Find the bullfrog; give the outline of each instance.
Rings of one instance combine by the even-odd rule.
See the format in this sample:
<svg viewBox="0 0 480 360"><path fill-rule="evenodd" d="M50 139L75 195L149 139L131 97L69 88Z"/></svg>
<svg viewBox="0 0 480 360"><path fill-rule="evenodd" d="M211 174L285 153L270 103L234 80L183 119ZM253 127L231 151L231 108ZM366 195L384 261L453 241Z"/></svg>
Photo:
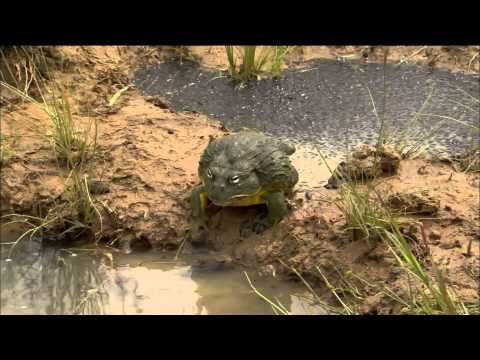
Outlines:
<svg viewBox="0 0 480 360"><path fill-rule="evenodd" d="M265 204L267 209L267 215L263 220L266 228L273 226L280 222L288 212L285 196L290 195L299 178L298 173L292 164L289 157L295 152L295 147L283 141L256 131L242 131L211 141L205 150L199 161L198 172L202 184L194 188L191 195L192 220L191 227L193 241L206 228L208 219L206 209L210 202L217 206L224 207L240 207Z"/></svg>

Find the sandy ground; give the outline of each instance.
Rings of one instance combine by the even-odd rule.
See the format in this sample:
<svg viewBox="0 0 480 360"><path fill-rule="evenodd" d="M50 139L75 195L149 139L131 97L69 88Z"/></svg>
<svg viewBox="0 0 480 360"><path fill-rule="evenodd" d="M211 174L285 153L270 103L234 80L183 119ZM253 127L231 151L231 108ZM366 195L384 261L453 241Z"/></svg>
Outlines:
<svg viewBox="0 0 480 360"><path fill-rule="evenodd" d="M189 197L192 187L199 183L197 172L198 159L210 140L226 133L220 124L196 113L173 113L161 99L144 99L134 88L127 90L113 107L108 106L108 101L114 93L129 83L129 73L141 62L161 60L163 56L178 55L175 51L141 47L61 47L61 52L71 63L69 70L58 75L74 102L74 117L83 125L95 119L98 124L98 149L90 176L107 184L109 193L94 195L103 216L103 239L111 243L128 243L174 252L187 239L190 212ZM289 202L291 213L278 227L261 235L240 235L241 224L256 214L257 209L211 209L210 233L207 242L210 248L246 266L258 268L263 274L292 276L278 261L280 259L293 266L315 285L320 285L317 266L334 280L337 273L351 271L377 284L385 284L394 289L405 289L405 277L399 273L392 255L380 244L371 249L365 241L352 241L341 212L332 202L338 195L337 191L318 188L307 193L300 189ZM431 271L429 258L447 272L449 283L461 298L471 301L478 299L478 270L480 265L479 242L479 205L478 201L479 175L459 172L450 164L417 159L401 161L398 174L384 179L381 189L384 194L426 191L438 210L432 215L415 215L410 218L422 224L428 240L425 244L420 236L416 237L419 258L425 260L425 267ZM45 115L33 106L18 102L12 107L3 106L1 120L1 130L14 154L2 169L0 198L2 213L43 213L63 199L66 171L57 165L50 144L34 130L32 124L48 126ZM199 47L192 50L205 65L219 67L226 65L221 47ZM328 48L324 47L306 48L294 56L301 60L351 51L358 54L358 47ZM390 306L388 301L373 294L365 300L364 313L396 313L401 310ZM311 173L308 162L299 161L299 173ZM464 50L465 55L456 70L465 71L465 61L472 52ZM189 253L197 251L186 242L182 251ZM416 48L407 48L394 54L411 54ZM421 52L411 58L424 62Z"/></svg>
<svg viewBox="0 0 480 360"><path fill-rule="evenodd" d="M388 49L388 54L387 58L389 62L398 63L404 63L428 65L433 68L444 68L455 72L458 71L478 73L480 70L480 60L479 58L480 46L390 46ZM287 55L286 59L288 66L301 66L301 63L310 60L321 58L331 59L360 60L367 62L383 62L385 47L381 46L302 46L294 49ZM204 66L216 68L228 68L228 60L223 46L197 46L191 48L191 52Z"/></svg>

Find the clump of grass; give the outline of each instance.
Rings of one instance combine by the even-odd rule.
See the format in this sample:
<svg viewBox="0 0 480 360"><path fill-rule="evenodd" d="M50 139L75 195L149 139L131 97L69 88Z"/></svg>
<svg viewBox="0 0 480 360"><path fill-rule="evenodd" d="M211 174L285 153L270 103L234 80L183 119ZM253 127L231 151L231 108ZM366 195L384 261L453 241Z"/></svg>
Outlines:
<svg viewBox="0 0 480 360"><path fill-rule="evenodd" d="M393 222L393 231L384 233L383 238L390 251L395 257L399 266L406 272L412 276L414 281L410 293L409 310L414 313L419 314L437 314L460 315L468 315L469 312L464 303L458 299L455 293L448 285L445 276L436 266L432 261L432 266L435 273L435 278L432 278L423 267L413 253L406 239L401 233L397 224Z"/></svg>
<svg viewBox="0 0 480 360"><path fill-rule="evenodd" d="M6 46L2 46L0 49L0 59L2 60L0 63L0 80L15 86L17 89L21 89L23 92L28 93L32 84L36 72L35 69L35 63L39 63L38 58L39 54L37 51L33 51L30 47Z"/></svg>
<svg viewBox="0 0 480 360"><path fill-rule="evenodd" d="M358 190L358 185L348 181L341 184L339 207L344 214L348 226L354 229L359 229L367 236L373 236L381 240L388 248L397 261L402 270L412 276L415 281L410 310L414 313L433 314L464 314L468 313L463 303L457 299L453 291L449 289L443 274L438 270L432 262L435 273L435 280L428 274L414 254L407 240L400 230L400 221L384 204L383 200L373 188L372 193L376 195L375 199Z"/></svg>
<svg viewBox="0 0 480 360"><path fill-rule="evenodd" d="M473 312L478 313L475 304L468 306L463 303L449 286L446 277L429 258L435 276L430 275L415 255L407 238L400 230L401 219L388 208L377 190L375 180L361 186L351 179L344 178L339 189L339 198L334 202L342 212L345 218L347 230L352 232L354 239L359 239L367 242L371 248L373 241L384 244L396 260L397 264L408 279L408 292L404 294L399 294L385 287L369 285L403 307L403 313L414 314L469 314ZM355 300L363 300L366 296L361 293L360 287L340 276L341 287L333 286L318 266L317 268L319 276L338 301L339 307L329 309L331 313L353 314L358 313L358 306L347 301L343 295L347 294L352 295ZM315 292L296 269L289 267L304 283L317 301L325 307L328 307ZM428 239L422 238L425 244Z"/></svg>
<svg viewBox="0 0 480 360"><path fill-rule="evenodd" d="M45 216L37 216L18 214L9 214L2 217L11 220L3 225L15 223L27 226L27 230L14 242L10 244L11 246L7 257L11 257L16 246L24 239L32 240L36 235L55 234L55 238L60 239L68 239L73 240L85 235L91 235L91 238L96 242L101 234L103 229L103 223L101 214L95 201L90 194L87 175L82 175L79 168L75 168L70 173L66 181L67 185L63 195L64 201L50 208Z"/></svg>
<svg viewBox="0 0 480 360"><path fill-rule="evenodd" d="M95 202L90 193L87 174L89 163L96 151L97 135L97 124L95 119L85 128L78 123L72 113L70 103L60 84L50 73L48 82L42 77L33 75L33 82L37 88L40 100L33 99L25 89L19 89L3 80L0 85L25 101L36 106L48 116L47 128L38 125L34 128L37 133L49 141L59 165L66 167L68 171L65 181L65 189L60 201L54 201L54 205L45 213L41 208L35 216L14 214L6 215L13 222L20 222L28 226L28 230L12 244L9 256L21 240L27 238L31 239L38 234L55 234L55 238L64 239L74 239L88 233L97 240L102 231L102 218ZM34 60L28 63L35 64ZM94 128L92 135L92 124ZM99 227L100 231L95 232Z"/></svg>
<svg viewBox="0 0 480 360"><path fill-rule="evenodd" d="M226 51L229 64L229 72L233 79L241 83L245 83L253 79L257 79L268 58L265 49L260 56L256 57L256 46L244 46L239 49L241 59L241 63L237 65L237 59L234 52L235 46L226 46Z"/></svg>
<svg viewBox="0 0 480 360"><path fill-rule="evenodd" d="M434 275L430 275L415 255L408 240L400 230L400 219L389 210L376 190L375 179L365 184L364 188L360 188L356 181L345 174L342 180L339 190L340 197L336 202L337 207L341 210L345 217L347 230L352 232L354 239L361 238L371 246L371 240L382 242L392 254L408 280L408 290L407 295L396 293L385 287L378 290L403 306L404 313L417 314L467 314L479 312L478 304L464 304L449 286L444 274L435 265L430 258ZM433 88L422 105L421 109L413 118L400 128L392 129L388 126L386 116L386 89L384 72L384 85L383 112L379 112L371 92L367 85L362 81L368 92L378 127L377 149L381 150L384 145L389 143L395 146L404 158L410 158L417 157L425 151L432 136L448 121L453 121L468 127L478 135L478 127L453 117L424 113L427 105L433 95ZM320 276L337 300L340 306L340 312L347 314L355 313L355 306L349 304L340 296L340 292L349 293L359 300L363 298L356 286L340 277L343 288L334 287L317 267ZM432 130L418 132L416 126L419 119L426 116L441 119ZM295 269L290 269L302 279L309 290L320 300L313 290ZM472 158L469 162L471 170L475 168L474 157L479 154L474 150ZM329 167L325 159L320 153L321 157L333 176L338 177ZM421 135L413 142L406 140L414 135ZM478 106L478 99L468 94ZM469 110L475 111L474 106L467 106ZM428 241L423 237L423 243ZM384 57L385 63L388 53ZM478 110L474 113L478 116Z"/></svg>
<svg viewBox="0 0 480 360"><path fill-rule="evenodd" d="M480 172L480 123L473 124L462 122L463 118L459 119L454 118L452 119L449 118L446 120L458 122L469 130L469 138L467 141L468 149L465 154L464 154L457 159L459 161L460 169L465 172ZM465 97L471 101L468 103L460 102L452 100L450 101L465 111L468 112L478 120L480 120L480 97L473 96L462 89L457 88L457 90L468 96ZM432 116L436 116L433 114L426 114Z"/></svg>
<svg viewBox="0 0 480 360"><path fill-rule="evenodd" d="M43 108L49 117L52 126L51 139L54 149L58 159L66 164L71 168L79 164L89 161L95 152L97 132L96 125L96 121L94 121L95 132L93 138L89 140L90 129L86 130L81 130L75 123L72 114L69 102L63 91L58 98L54 94L49 104L45 98Z"/></svg>
<svg viewBox="0 0 480 360"><path fill-rule="evenodd" d="M465 172L480 172L480 145L476 145L478 147L474 148L463 156L460 157L459 161L461 170Z"/></svg>
<svg viewBox="0 0 480 360"><path fill-rule="evenodd" d="M467 315L480 313L480 308L478 303L472 303L466 304L459 300L451 290L447 287L445 278L441 272L437 272L436 279L428 278L431 282L431 286L427 287L413 277L411 273L407 273L407 290L399 292L391 289L385 285L372 283L352 271L348 271L343 274L337 271L338 277L338 283L335 287L331 285L327 286L334 295L338 303L336 307L338 313L349 315L362 314L364 310L360 309L363 303L369 296L379 296L382 302L390 300L391 304L399 309L401 314L420 315ZM372 308L373 314L383 310L379 308ZM329 284L327 278L321 274L326 284ZM317 266L317 270L321 273L321 271Z"/></svg>
<svg viewBox="0 0 480 360"><path fill-rule="evenodd" d="M409 286L409 298L403 298L388 289L381 289L384 293L394 300L405 305L407 313L422 314L469 314L468 307L456 297L455 293L449 287L444 275L430 259L435 276L433 277L425 270L421 262L416 258L408 241L405 236L400 230L400 220L397 215L393 214L384 203L382 198L376 190L375 179L365 185L366 189L361 189L357 183L347 177L341 184L339 191L340 198L336 204L345 216L347 228L355 234L360 233L363 239L370 243L371 239L379 240L386 245L407 277L414 280ZM386 89L384 72L384 85L383 112L380 116L370 89L365 85L368 92L375 116L379 125L378 137L376 147L380 149L387 143L393 144L404 158L414 158L423 153L427 147L429 141L447 121L454 121L470 128L478 133L478 126L473 125L452 117L425 113L426 108L433 94L433 87L421 107L412 119L400 128L392 129L387 126L385 114L386 106ZM426 116L441 119L433 129L419 131L415 129L420 118ZM478 116L478 111L469 106L463 106ZM479 100L468 94L478 106ZM413 142L406 140L415 136L417 140ZM388 53L384 57L385 63ZM423 242L428 243L424 237ZM326 278L322 276L328 285Z"/></svg>
<svg viewBox="0 0 480 360"><path fill-rule="evenodd" d="M463 303L456 298L454 293L448 287L442 273L433 264L436 274L436 280L432 279L415 256L407 240L400 230L401 221L397 215L390 210L376 189L376 180L374 179L365 185L366 189L361 189L354 179L347 177L340 183L339 193L340 197L335 203L344 215L348 231L352 231L356 240L356 232L371 246L371 240L382 241L394 256L402 270L412 276L416 280L415 290L411 295L410 302L403 301L410 304L409 311L415 313L432 314L436 313L455 314L464 314L468 312ZM326 160L320 152L322 159L333 175L335 175L328 166ZM390 290L389 296L397 300L401 298L395 298ZM424 243L428 241L423 238Z"/></svg>
<svg viewBox="0 0 480 360"><path fill-rule="evenodd" d="M65 198L67 199L69 205L68 207L73 210L72 219L69 219L68 223L69 223L68 231L63 233L64 234L74 231L78 234L78 230L82 231L89 231L95 235L95 239L101 234L103 225L102 224L102 217L100 212L92 197L89 189L88 176L85 174L82 175L78 168L71 171L71 173L67 181L68 185ZM93 233L93 231L98 223L99 229L97 233Z"/></svg>
<svg viewBox="0 0 480 360"><path fill-rule="evenodd" d="M358 65L351 65L354 74L361 83L368 93L369 101L372 107L372 111L375 117L378 134L375 146L379 149L386 144L392 145L399 153L403 159L413 159L425 154L432 139L444 126L447 122L455 122L478 132L479 127L463 121L464 114L459 118L428 113L427 108L434 94L435 88L435 84L432 85L426 97L419 110L411 118L401 122L399 121L392 122L386 115L387 103L387 91L386 74L388 54L388 49L385 49L384 55L383 92L383 97L380 104L378 104L365 80L359 73ZM436 121L429 127L421 126L421 121L426 118L430 118ZM470 111L476 116L478 116L478 109L462 104L457 104ZM478 103L479 100L467 93L468 96ZM460 91L465 92L464 90L458 89Z"/></svg>
<svg viewBox="0 0 480 360"><path fill-rule="evenodd" d="M279 302L281 301L276 300L276 302L274 302L264 295L254 286L249 277L247 272L243 272L250 286L257 296L258 296L268 304L271 306L273 312L277 315L281 314L282 315L290 315L290 313L286 307Z"/></svg>
<svg viewBox="0 0 480 360"><path fill-rule="evenodd" d="M344 214L348 230L352 232L354 241L360 237L366 241L372 246L370 242L373 239L377 239L380 232L390 228L390 222L385 210L379 202L372 201L371 196L373 187L372 183L366 184L367 190L363 191L356 186L353 181L347 178L341 184L339 188L339 193L341 200L335 203L340 210Z"/></svg>
<svg viewBox="0 0 480 360"><path fill-rule="evenodd" d="M62 57L54 46L0 46L0 80L9 84L31 96L37 98L39 88L35 87L35 82L51 79L50 67L65 69L68 64L68 60Z"/></svg>
<svg viewBox="0 0 480 360"><path fill-rule="evenodd" d="M13 151L10 146L6 143L5 138L4 136L0 134L0 168L6 165L13 154Z"/></svg>
<svg viewBox="0 0 480 360"><path fill-rule="evenodd" d="M92 121L86 129L81 127L72 114L70 102L60 83L54 77L49 69L48 60L42 48L29 50L23 49L23 56L25 60L12 66L11 61L7 60L2 51L3 63L12 78L16 80L15 86L3 77L0 82L1 86L23 100L36 106L46 114L49 120L48 129L41 128L36 124L40 135L47 138L51 142L56 158L70 169L78 165L83 164L93 157L96 149L97 129L97 122L93 120L94 132L92 137ZM33 89L38 96L38 100L29 94ZM26 83L22 86L21 81L24 77ZM14 46L14 51L19 52Z"/></svg>
<svg viewBox="0 0 480 360"><path fill-rule="evenodd" d="M198 56L192 52L192 51L189 46L174 46L173 48L174 52L178 55L180 64L184 63L183 62L183 59L194 62L198 62L199 60Z"/></svg>
<svg viewBox="0 0 480 360"><path fill-rule="evenodd" d="M273 46L271 51L270 62L270 72L273 77L278 77L282 72L285 61L286 56L295 49L295 46Z"/></svg>
<svg viewBox="0 0 480 360"><path fill-rule="evenodd" d="M225 46L229 65L229 72L233 79L243 84L251 80L259 79L263 76L270 76L274 77L280 75L286 55L294 48L290 46L283 46L263 47L259 53L257 47L258 46L242 46L238 47L232 46ZM240 63L236 63L238 58L240 58Z"/></svg>
<svg viewBox="0 0 480 360"><path fill-rule="evenodd" d="M433 85L429 93L419 109L420 110L404 124L393 129L389 139L393 144L403 159L412 159L424 154L426 149L427 149L429 140L441 129L445 122L441 121L434 127L433 131L427 132L420 130L417 127L419 120L424 113L434 93Z"/></svg>
<svg viewBox="0 0 480 360"><path fill-rule="evenodd" d="M66 95L63 91L58 91L57 86L47 87L44 91L40 92L42 101L38 101L31 97L25 92L18 89L4 82L0 82L0 85L6 88L26 101L35 105L47 115L49 120L49 129L44 133L40 133L40 135L47 138L52 145L57 159L71 169L80 164L85 163L92 158L96 150L97 128L96 120L93 121L94 130L92 136L91 125L86 129L81 129L74 120L72 113L70 104Z"/></svg>

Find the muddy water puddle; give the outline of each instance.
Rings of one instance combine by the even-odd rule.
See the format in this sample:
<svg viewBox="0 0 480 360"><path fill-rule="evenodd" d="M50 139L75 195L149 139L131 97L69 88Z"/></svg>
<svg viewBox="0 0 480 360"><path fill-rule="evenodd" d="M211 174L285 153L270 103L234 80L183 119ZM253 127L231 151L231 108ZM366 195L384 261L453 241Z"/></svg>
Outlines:
<svg viewBox="0 0 480 360"><path fill-rule="evenodd" d="M42 246L38 240L25 240L19 244L9 258L8 246L2 245L0 264L1 290L0 314L273 314L272 308L253 292L245 277L245 268L239 266L221 270L215 270L195 267L195 256L183 257L177 261L173 261L173 256L152 251L138 254L120 255L106 249L96 250L84 248L62 249ZM325 314L324 309L313 305L304 287L299 284L256 275L251 269L247 273L255 287L269 298L276 299L293 314ZM14 241L20 232L2 229L1 243Z"/></svg>

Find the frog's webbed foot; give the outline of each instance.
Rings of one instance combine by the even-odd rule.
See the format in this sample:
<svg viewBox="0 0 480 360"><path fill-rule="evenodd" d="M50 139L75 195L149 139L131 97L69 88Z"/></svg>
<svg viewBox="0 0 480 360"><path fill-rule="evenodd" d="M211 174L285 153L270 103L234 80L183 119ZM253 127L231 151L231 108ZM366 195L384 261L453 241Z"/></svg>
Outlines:
<svg viewBox="0 0 480 360"><path fill-rule="evenodd" d="M128 254L132 253L131 240L132 239L128 238L120 241L120 251L124 254Z"/></svg>
<svg viewBox="0 0 480 360"><path fill-rule="evenodd" d="M242 237L247 237L249 233L262 234L266 230L275 226L287 215L288 211L284 194L281 192L276 192L272 193L268 193L264 195L264 199L266 200L267 212L260 213L255 220L242 223L240 233Z"/></svg>
<svg viewBox="0 0 480 360"><path fill-rule="evenodd" d="M191 243L198 246L203 244L206 242L208 235L207 222L207 218L205 217L198 217L192 219L191 224L190 239Z"/></svg>
<svg viewBox="0 0 480 360"><path fill-rule="evenodd" d="M245 238L253 234L261 235L263 233L272 226L268 220L268 214L266 210L259 214L252 220L246 220L240 224L240 236Z"/></svg>

